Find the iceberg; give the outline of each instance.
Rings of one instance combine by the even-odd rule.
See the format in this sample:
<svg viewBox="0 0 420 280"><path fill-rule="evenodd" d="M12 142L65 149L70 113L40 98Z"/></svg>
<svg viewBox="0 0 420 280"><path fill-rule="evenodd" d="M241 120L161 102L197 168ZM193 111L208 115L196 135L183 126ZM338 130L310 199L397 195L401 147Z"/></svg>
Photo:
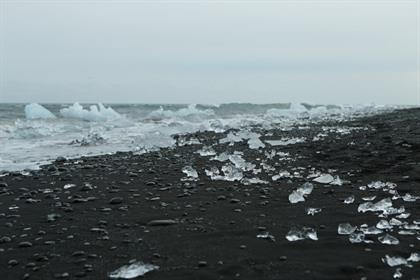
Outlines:
<svg viewBox="0 0 420 280"><path fill-rule="evenodd" d="M83 108L80 104L76 102L71 107L60 109L60 113L64 118L68 118L79 119L87 121L97 121L95 122L102 121L113 120L122 118L122 116L110 107L105 107L102 103L98 103L98 105L91 105L89 110Z"/></svg>
<svg viewBox="0 0 420 280"><path fill-rule="evenodd" d="M25 111L25 115L27 119L47 119L56 118L56 116L47 109L41 105L36 103L33 103L26 105L24 111Z"/></svg>

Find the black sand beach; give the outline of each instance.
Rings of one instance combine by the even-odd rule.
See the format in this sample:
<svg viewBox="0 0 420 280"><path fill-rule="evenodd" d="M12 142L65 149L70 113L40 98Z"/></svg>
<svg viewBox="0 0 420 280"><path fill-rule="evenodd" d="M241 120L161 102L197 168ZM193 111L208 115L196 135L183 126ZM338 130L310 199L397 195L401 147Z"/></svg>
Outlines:
<svg viewBox="0 0 420 280"><path fill-rule="evenodd" d="M304 128L296 127L289 131L253 129L262 135L262 141L287 137L305 137L307 141L293 145L273 146L266 144L264 148L250 149L246 141L217 144L228 133L201 133L187 136L200 140L201 144L186 145L140 155L125 153L68 160L61 159L26 176L19 174L9 174L0 178L0 279L107 279L109 273L135 260L156 265L159 269L145 274L143 279L392 279L398 267L403 279L420 279L420 262L412 260L403 265L392 267L382 261L386 255L407 258L413 253L420 253L420 200L410 201L410 197L420 196L420 109L405 109L386 114L343 122L323 122ZM266 182L246 184L236 181L211 180L204 171L212 166L220 167L225 164L195 153L204 145L214 147L216 153L240 151L244 159L262 169L260 173L244 172L247 178L258 178ZM374 226L382 219L390 221L393 217L402 223L377 234L365 234L365 242L351 243L348 235L338 235L337 230L339 223ZM373 203L393 196L392 205L401 212L378 217L378 212L358 212L359 205L368 202L361 198L373 197ZM285 238L292 227L311 227L316 231L318 240L289 241ZM303 202L291 204L288 196L305 182L313 182L314 189ZM315 183L308 175L316 171L337 176L344 182L341 186ZM199 176L197 180L187 180L182 170L186 165L197 169ZM377 181L395 183L394 194L388 187L359 189ZM377 239L387 233L399 239L399 245L383 244ZM296 174L290 178L283 178L273 181L271 177L283 170ZM311 207L323 209L319 214L308 215L306 210ZM354 203L347 204L342 201L354 194ZM321 132L327 135L316 141L311 140ZM272 156L272 150L286 154ZM336 128L347 128L349 134ZM267 234L265 239L256 236ZM75 184L65 189L66 184Z"/></svg>

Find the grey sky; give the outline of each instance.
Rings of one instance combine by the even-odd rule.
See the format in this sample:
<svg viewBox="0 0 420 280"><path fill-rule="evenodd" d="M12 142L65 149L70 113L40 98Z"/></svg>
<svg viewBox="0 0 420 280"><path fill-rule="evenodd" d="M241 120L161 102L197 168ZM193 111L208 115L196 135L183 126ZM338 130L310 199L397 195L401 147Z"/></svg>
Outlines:
<svg viewBox="0 0 420 280"><path fill-rule="evenodd" d="M8 1L0 0L0 102L76 102L205 103L246 102L265 103L297 101L315 103L347 103L414 104L418 103L417 84L418 19L416 1L216 1L171 1Z"/></svg>

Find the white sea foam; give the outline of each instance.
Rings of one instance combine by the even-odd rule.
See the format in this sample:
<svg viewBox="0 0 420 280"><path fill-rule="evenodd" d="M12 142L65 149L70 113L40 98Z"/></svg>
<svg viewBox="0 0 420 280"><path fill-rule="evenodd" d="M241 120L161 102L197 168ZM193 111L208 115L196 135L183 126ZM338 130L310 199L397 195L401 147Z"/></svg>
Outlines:
<svg viewBox="0 0 420 280"><path fill-rule="evenodd" d="M85 109L78 103L74 103L73 105L67 108L64 108L59 111L61 115L66 118L71 118L84 120L89 121L100 121L113 120L121 118L122 116L110 107L105 107L102 103L98 103L98 105L91 105L89 110Z"/></svg>

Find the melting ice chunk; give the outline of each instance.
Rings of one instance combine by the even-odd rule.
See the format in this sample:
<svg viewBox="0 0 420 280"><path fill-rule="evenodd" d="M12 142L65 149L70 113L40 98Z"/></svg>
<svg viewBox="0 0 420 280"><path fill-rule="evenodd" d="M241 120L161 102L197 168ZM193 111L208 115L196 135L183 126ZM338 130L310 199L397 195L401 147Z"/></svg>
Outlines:
<svg viewBox="0 0 420 280"><path fill-rule="evenodd" d="M26 105L24 111L25 111L25 115L27 119L41 119L56 118L54 114L44 107L43 106L36 103L34 103Z"/></svg>
<svg viewBox="0 0 420 280"><path fill-rule="evenodd" d="M334 181L334 177L332 175L328 174L324 174L312 180L315 182L323 184L329 184Z"/></svg>
<svg viewBox="0 0 420 280"><path fill-rule="evenodd" d="M349 223L342 223L338 225L338 234L343 235L348 235L354 233L357 228L356 226L353 226Z"/></svg>
<svg viewBox="0 0 420 280"><path fill-rule="evenodd" d="M381 236L377 239L383 244L392 245L397 245L399 244L399 240L395 237L391 235L387 234L383 235L385 236Z"/></svg>
<svg viewBox="0 0 420 280"><path fill-rule="evenodd" d="M323 210L320 208L308 208L306 209L307 215L311 215L314 216L316 214L321 212Z"/></svg>
<svg viewBox="0 0 420 280"><path fill-rule="evenodd" d="M368 202L360 204L358 208L358 212L362 212L362 213L370 211L374 212L381 211L385 212L390 208L392 208L392 202L390 198L386 198L381 200L376 203Z"/></svg>
<svg viewBox="0 0 420 280"><path fill-rule="evenodd" d="M386 255L385 258L382 259L382 261L392 267L397 266L405 265L407 264L407 260L405 258L398 256L392 256Z"/></svg>
<svg viewBox="0 0 420 280"><path fill-rule="evenodd" d="M313 228L307 227L302 227L302 229L299 229L295 227L292 227L288 233L287 232L286 239L289 241L295 241L307 239L316 240L318 240L317 234L315 230Z"/></svg>
<svg viewBox="0 0 420 280"><path fill-rule="evenodd" d="M75 184L67 184L65 185L64 185L63 189L67 189L72 188L76 186Z"/></svg>
<svg viewBox="0 0 420 280"><path fill-rule="evenodd" d="M197 153L198 153L202 156L212 156L216 155L216 153L212 147L207 146L203 146L202 149L198 150Z"/></svg>
<svg viewBox="0 0 420 280"><path fill-rule="evenodd" d="M260 234L259 234L255 237L263 239L267 239L274 242L275 241L275 237L267 232L266 233Z"/></svg>
<svg viewBox="0 0 420 280"><path fill-rule="evenodd" d="M379 221L376 226L379 229L391 229L393 228L392 224L391 226L387 220L383 220L383 219Z"/></svg>
<svg viewBox="0 0 420 280"><path fill-rule="evenodd" d="M240 181L243 177L243 173L238 169L232 165L231 164L227 164L222 167L222 170L225 176L224 175L224 180L229 181Z"/></svg>
<svg viewBox="0 0 420 280"><path fill-rule="evenodd" d="M354 202L355 200L355 199L354 195L352 195L348 197L344 200L345 205L346 204L350 204Z"/></svg>
<svg viewBox="0 0 420 280"><path fill-rule="evenodd" d="M361 232L355 232L349 235L349 241L352 243L358 243L365 242L365 234Z"/></svg>
<svg viewBox="0 0 420 280"><path fill-rule="evenodd" d="M296 203L305 201L305 197L311 193L313 189L313 184L306 182L299 188L293 191L289 196L289 201L292 203Z"/></svg>
<svg viewBox="0 0 420 280"><path fill-rule="evenodd" d="M159 266L157 266L150 264L145 264L142 262L137 262L132 264L123 266L116 270L108 274L110 278L123 279L132 279L143 275L151 271L159 269Z"/></svg>
<svg viewBox="0 0 420 280"><path fill-rule="evenodd" d="M189 166L185 166L182 170L183 173L187 175L188 178L192 179L196 179L198 178L198 174L196 170L193 167Z"/></svg>

